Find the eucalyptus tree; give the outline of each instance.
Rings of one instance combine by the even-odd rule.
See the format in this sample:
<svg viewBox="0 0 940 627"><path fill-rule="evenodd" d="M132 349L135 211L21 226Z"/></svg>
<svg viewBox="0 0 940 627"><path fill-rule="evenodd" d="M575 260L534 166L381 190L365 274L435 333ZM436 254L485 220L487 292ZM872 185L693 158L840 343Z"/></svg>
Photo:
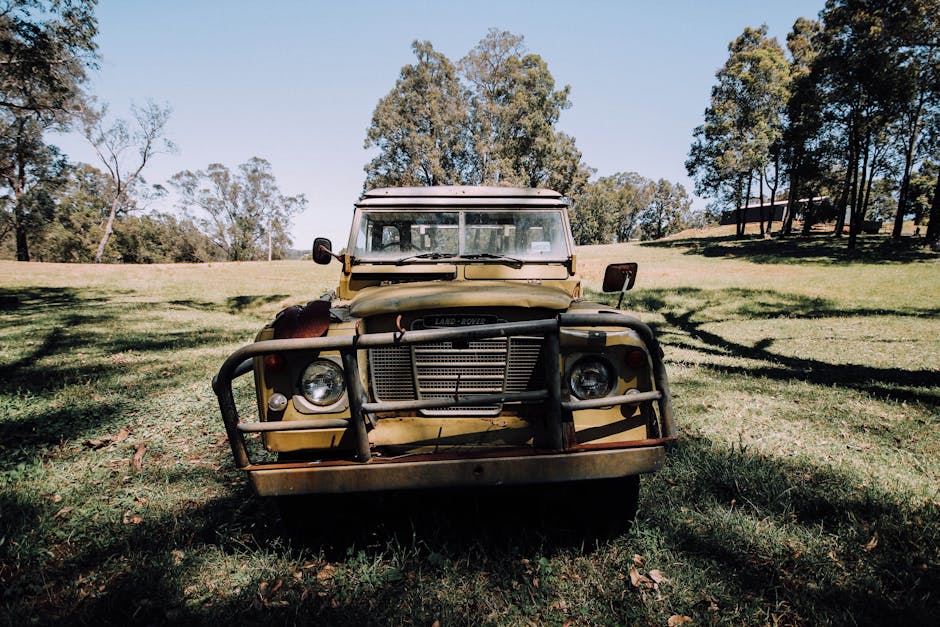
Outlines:
<svg viewBox="0 0 940 627"><path fill-rule="evenodd" d="M903 69L903 54L897 44L897 31L901 20L895 6L878 0L829 0L822 15L824 28L820 36L820 49L814 64L819 73L819 84L824 95L825 109L824 113L844 140L845 177L837 208L836 236L840 234L847 206L850 219L848 247L853 249L865 215L868 183L872 177L872 163L876 160L892 121L896 119L907 97L909 77Z"/></svg>
<svg viewBox="0 0 940 627"><path fill-rule="evenodd" d="M677 232L687 227L690 223L691 200L684 186L679 183L673 183L663 178L649 185L647 193L648 199L647 206L639 215L637 220L641 236L643 240L659 239Z"/></svg>
<svg viewBox="0 0 940 627"><path fill-rule="evenodd" d="M453 64L446 56L434 50L430 42L415 41L411 46L417 59L416 64L404 66L394 87L376 106L366 135L365 148L378 148L378 153L366 167L365 187L459 184L469 182L469 119L464 95Z"/></svg>
<svg viewBox="0 0 940 627"><path fill-rule="evenodd" d="M566 195L573 194L586 182L590 172L582 162L582 156L573 138L556 130L561 112L571 106L569 85L556 89L555 81L543 57L525 50L522 36L493 29L460 62L461 73L469 87L470 131L473 149L473 181L482 184L510 184L531 187L549 187Z"/></svg>
<svg viewBox="0 0 940 627"><path fill-rule="evenodd" d="M287 196L281 193L269 162L261 158L253 157L233 171L219 163L210 164L205 170L178 172L171 180L171 184L178 190L181 207L186 211L194 211L196 221L203 231L231 262L262 259L267 252L267 259L283 257L290 243L288 232L291 218L307 208L305 195Z"/></svg>
<svg viewBox="0 0 940 627"><path fill-rule="evenodd" d="M639 216L649 205L652 182L635 172L625 172L599 178L584 185L580 194L575 197L569 211L573 237L578 245L624 242L635 236Z"/></svg>
<svg viewBox="0 0 940 627"><path fill-rule="evenodd" d="M528 187L549 187L566 195L574 195L586 182L591 172L584 164L574 138L556 129L561 112L570 106L568 85L558 90L543 58L524 49L522 36L492 29L459 64L459 69L427 42L412 43L417 63L403 67L394 87L376 106L364 145L378 152L367 166L365 186L462 184L513 185Z"/></svg>
<svg viewBox="0 0 940 627"><path fill-rule="evenodd" d="M0 184L4 191L0 218L14 234L17 260L30 260L29 241L44 222L43 215L48 213L48 204L36 202L52 180L61 174L61 157L56 149L44 143L44 132L53 128L62 129L72 117L87 70L95 66L97 25L94 13L94 0L0 0L0 139Z"/></svg>
<svg viewBox="0 0 940 627"><path fill-rule="evenodd" d="M900 104L895 126L895 134L903 159L903 163L897 207L891 236L897 240L900 236L904 218L909 209L911 175L915 164L918 160L918 148L925 145L921 140L925 127L931 119L940 113L940 0L909 0L896 7L892 21L900 66L898 70L902 75Z"/></svg>
<svg viewBox="0 0 940 627"><path fill-rule="evenodd" d="M114 231L116 217L128 208L135 188L143 185L142 172L156 155L176 151L176 146L164 135L171 111L170 106L162 106L150 101L140 107L132 105L133 124L123 119L108 120L107 105L98 106L90 99L84 106L81 113L81 125L83 135L93 148L111 180L111 184L107 198L109 207L94 258L95 263L101 263L109 240Z"/></svg>
<svg viewBox="0 0 940 627"><path fill-rule="evenodd" d="M717 82L712 91L710 103L706 109L704 123L695 129L686 169L694 181L697 194L715 199L714 205L735 207L737 215L737 236L744 235L744 208L749 200L755 172L763 182L764 170L770 160L771 148L781 139L783 110L789 95L789 67L783 50L774 38L768 38L766 25L759 28L746 27L741 35L729 44L729 58L716 74Z"/></svg>
<svg viewBox="0 0 940 627"><path fill-rule="evenodd" d="M803 196L810 197L816 196L826 165L826 147L823 140L822 96L817 84L817 77L812 70L818 52L819 38L822 26L818 21L799 17L787 37L787 47L790 54L790 93L786 105L786 113L781 146L789 183L788 201L784 214L781 234L787 235L791 234L797 201ZM811 223L808 206L804 211L804 225Z"/></svg>

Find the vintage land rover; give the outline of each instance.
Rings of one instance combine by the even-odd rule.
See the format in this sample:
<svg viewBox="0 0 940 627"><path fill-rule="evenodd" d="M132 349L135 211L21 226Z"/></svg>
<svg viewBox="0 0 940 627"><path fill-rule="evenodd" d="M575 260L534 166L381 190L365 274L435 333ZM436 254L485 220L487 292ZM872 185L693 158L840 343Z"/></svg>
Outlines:
<svg viewBox="0 0 940 627"><path fill-rule="evenodd" d="M637 475L658 470L676 433L662 352L648 325L616 308L583 300L564 199L552 190L497 187L379 188L365 193L355 206L350 239L345 253L333 254L329 240L317 238L312 259L322 265L337 259L343 266L337 291L283 311L248 344L227 358L213 382L235 461L259 495L330 494L411 489L537 484L626 479L638 486ZM260 419L241 420L236 407L232 380L252 371ZM634 284L636 263L608 265L603 290L623 292ZM252 461L246 442L247 434L259 434L265 448L278 454L276 460Z"/></svg>

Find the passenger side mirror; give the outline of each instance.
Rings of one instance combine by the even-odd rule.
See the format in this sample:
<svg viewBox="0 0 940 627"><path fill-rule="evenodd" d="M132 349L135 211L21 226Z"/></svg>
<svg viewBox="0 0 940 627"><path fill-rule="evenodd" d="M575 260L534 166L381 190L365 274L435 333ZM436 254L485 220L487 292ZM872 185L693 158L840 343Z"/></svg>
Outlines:
<svg viewBox="0 0 940 627"><path fill-rule="evenodd" d="M327 238L318 237L314 239L312 250L312 257L315 263L323 265L329 264L334 255L332 254L331 241Z"/></svg>
<svg viewBox="0 0 940 627"><path fill-rule="evenodd" d="M602 288L603 292L611 292L620 291L620 296L617 305L617 309L621 306L623 298L625 292L633 287L636 277L638 269L638 264L634 262L627 262L625 263L617 263L608 265L605 271Z"/></svg>

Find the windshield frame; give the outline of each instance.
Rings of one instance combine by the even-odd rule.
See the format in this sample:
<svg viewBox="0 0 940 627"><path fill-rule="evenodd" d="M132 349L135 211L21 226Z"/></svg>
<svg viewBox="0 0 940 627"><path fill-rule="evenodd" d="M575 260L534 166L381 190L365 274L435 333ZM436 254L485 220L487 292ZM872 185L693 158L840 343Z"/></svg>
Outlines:
<svg viewBox="0 0 940 627"><path fill-rule="evenodd" d="M360 263L396 265L418 263L438 264L443 263L504 263L506 259L525 264L562 264L569 263L573 254L574 246L567 211L564 207L539 208L527 207L485 206L481 207L440 205L433 208L415 206L377 207L356 207L347 249L352 264ZM457 215L458 229L457 241L459 250L452 255L446 253L442 256L422 258L417 255L431 251L402 251L396 256L366 254L357 256L356 251L357 242L365 215L380 213L420 213L431 214L452 213ZM541 212L559 214L560 220L562 250L558 250L549 256L539 255L527 255L517 252L511 252L504 255L494 253L491 257L480 255L478 251L470 252L465 249L467 227L465 214L474 213L524 214Z"/></svg>

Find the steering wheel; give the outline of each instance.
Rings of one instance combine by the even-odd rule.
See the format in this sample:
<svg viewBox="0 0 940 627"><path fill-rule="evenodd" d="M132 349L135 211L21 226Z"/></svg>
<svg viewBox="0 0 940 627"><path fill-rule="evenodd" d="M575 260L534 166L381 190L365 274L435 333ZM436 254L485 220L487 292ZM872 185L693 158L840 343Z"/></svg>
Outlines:
<svg viewBox="0 0 940 627"><path fill-rule="evenodd" d="M383 244L376 247L376 250L383 251L389 248L396 246L403 252L416 250L412 244L406 243L402 244L402 243L398 241L394 241Z"/></svg>

